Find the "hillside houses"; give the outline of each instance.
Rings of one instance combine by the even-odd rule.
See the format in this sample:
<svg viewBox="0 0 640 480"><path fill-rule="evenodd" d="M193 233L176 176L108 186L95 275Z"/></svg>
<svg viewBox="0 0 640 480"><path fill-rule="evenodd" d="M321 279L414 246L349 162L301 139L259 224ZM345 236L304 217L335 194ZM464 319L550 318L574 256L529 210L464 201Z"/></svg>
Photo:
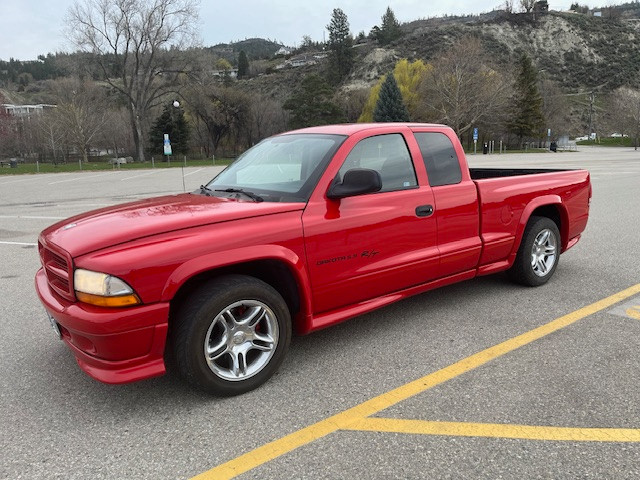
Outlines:
<svg viewBox="0 0 640 480"><path fill-rule="evenodd" d="M295 56L285 60L283 63L279 64L275 67L276 69L291 68L295 68L317 64L329 55L325 52L313 52Z"/></svg>

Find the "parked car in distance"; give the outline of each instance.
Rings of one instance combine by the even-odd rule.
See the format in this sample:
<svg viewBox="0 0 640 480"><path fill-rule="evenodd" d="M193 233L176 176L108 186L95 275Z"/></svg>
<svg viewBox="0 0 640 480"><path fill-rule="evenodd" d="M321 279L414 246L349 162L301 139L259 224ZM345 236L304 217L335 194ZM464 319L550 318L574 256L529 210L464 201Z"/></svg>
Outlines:
<svg viewBox="0 0 640 480"><path fill-rule="evenodd" d="M554 274L561 254L576 244L586 226L592 190L587 170L516 169L469 169L462 146L452 129L443 125L390 123L323 126L289 132L263 140L196 192L148 199L88 212L54 224L40 233L39 250L42 266L36 276L36 288L54 329L73 352L80 367L91 376L106 383L126 383L164 374L168 363L195 387L219 395L235 395L256 388L272 376L287 353L293 330L305 335L415 294L478 276L504 271L516 282L531 286L544 285Z"/></svg>
<svg viewBox="0 0 640 480"><path fill-rule="evenodd" d="M113 158L109 159L109 164L114 164L112 165L121 164L133 163L134 161L132 157L119 157L117 158Z"/></svg>

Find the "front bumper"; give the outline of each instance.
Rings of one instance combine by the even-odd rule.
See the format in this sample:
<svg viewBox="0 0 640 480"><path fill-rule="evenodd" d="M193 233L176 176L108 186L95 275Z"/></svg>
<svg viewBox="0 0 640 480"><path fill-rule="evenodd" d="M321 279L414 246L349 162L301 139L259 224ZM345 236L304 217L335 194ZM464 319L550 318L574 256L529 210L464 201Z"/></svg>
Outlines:
<svg viewBox="0 0 640 480"><path fill-rule="evenodd" d="M77 302L68 302L52 292L42 269L35 276L36 291L46 310L55 320L60 330L62 339L72 350L81 369L94 378L105 383L118 384L132 382L165 374L164 353L168 327L169 303L166 302L125 308L101 308Z"/></svg>

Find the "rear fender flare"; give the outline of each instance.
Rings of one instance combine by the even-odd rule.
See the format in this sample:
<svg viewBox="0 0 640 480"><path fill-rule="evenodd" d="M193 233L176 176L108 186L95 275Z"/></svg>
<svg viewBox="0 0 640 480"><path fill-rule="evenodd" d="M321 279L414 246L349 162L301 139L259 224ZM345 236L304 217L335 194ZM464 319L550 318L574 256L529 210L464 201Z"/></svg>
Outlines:
<svg viewBox="0 0 640 480"><path fill-rule="evenodd" d="M526 227L534 211L540 207L551 206L556 207L559 213L561 224L559 229L561 236L562 251L565 251L568 241L568 214L560 196L556 195L546 195L536 198L529 202L523 211L518 225L516 231L515 240L510 254L508 258L508 263L510 267L515 260Z"/></svg>

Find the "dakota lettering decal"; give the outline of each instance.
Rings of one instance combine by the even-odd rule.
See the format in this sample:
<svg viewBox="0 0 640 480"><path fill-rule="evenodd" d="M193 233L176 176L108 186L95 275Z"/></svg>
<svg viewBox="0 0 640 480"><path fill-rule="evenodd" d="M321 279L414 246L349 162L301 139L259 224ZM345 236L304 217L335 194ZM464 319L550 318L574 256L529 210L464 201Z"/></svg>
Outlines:
<svg viewBox="0 0 640 480"><path fill-rule="evenodd" d="M374 249L366 250L360 253L356 253L345 255L343 255L327 259L319 260L315 263L318 265L325 265L345 261L352 260L360 258L366 258L370 259L374 257L380 253L380 252Z"/></svg>

